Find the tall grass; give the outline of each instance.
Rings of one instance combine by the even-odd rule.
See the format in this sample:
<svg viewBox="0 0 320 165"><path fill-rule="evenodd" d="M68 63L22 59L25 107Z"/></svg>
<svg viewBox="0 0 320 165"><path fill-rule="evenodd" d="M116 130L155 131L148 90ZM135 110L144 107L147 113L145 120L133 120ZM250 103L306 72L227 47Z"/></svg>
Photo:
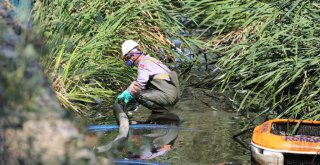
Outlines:
<svg viewBox="0 0 320 165"><path fill-rule="evenodd" d="M42 61L45 71L51 79L53 86L58 98L65 107L78 113L82 114L92 107L87 105L92 105L103 104L107 105L114 101L114 96L122 90L126 88L129 82L135 78L135 72L127 68L121 60L120 47L123 41L127 39L133 39L138 40L144 50L154 56L156 56L160 47L175 56L166 37L179 37L182 27L177 18L168 13L174 13L170 3L166 1L150 0L146 1L140 0L99 1L99 0L86 1L76 0L71 1L67 0L61 0L43 1L37 0L34 6L34 19L36 23L44 32L47 38L46 43L50 51L50 55L43 58Z"/></svg>
<svg viewBox="0 0 320 165"><path fill-rule="evenodd" d="M62 0L55 0L51 1L37 1L35 5L34 18L38 26L42 27L47 37L47 45L51 47L49 56L43 58L43 64L46 72L51 78L55 90L60 101L68 108L80 113L89 108L87 105L103 103L107 104L113 101L115 94L123 90L134 77L135 71L128 70L120 59L120 45L126 39L132 39L139 40L145 50L156 57L160 47L174 55L166 39L167 36L181 38L189 46L193 44L207 49L209 63L215 64L219 71L210 74L200 85L205 86L215 86L223 91L230 90L234 92L234 98L241 98L240 103L231 98L238 107L238 112L251 109L271 117L282 117L319 119L319 82L319 22L320 4L315 1L289 0L272 1L226 0L222 1L192 0L169 1L163 0L149 0L109 1L103 2L95 0L89 2L77 0L72 1ZM186 19L189 30L195 30L202 29L200 35L193 38L184 38L179 35L184 29L180 19Z"/></svg>
<svg viewBox="0 0 320 165"><path fill-rule="evenodd" d="M192 9L193 21L198 22L198 27L205 27L214 31L212 38L207 41L213 45L211 51L220 56L216 65L221 71L216 77L208 77L205 85L211 85L213 84L223 90L231 90L235 93L234 97L241 96L242 101L238 103L238 111L252 109L263 114L267 114L271 117L283 117L309 119L313 119L318 120L320 116L320 97L319 93L320 89L320 72L319 39L320 29L319 25L320 11L320 3L316 1L287 0L262 2L258 1L232 0L226 1L196 1L190 0L187 5Z"/></svg>

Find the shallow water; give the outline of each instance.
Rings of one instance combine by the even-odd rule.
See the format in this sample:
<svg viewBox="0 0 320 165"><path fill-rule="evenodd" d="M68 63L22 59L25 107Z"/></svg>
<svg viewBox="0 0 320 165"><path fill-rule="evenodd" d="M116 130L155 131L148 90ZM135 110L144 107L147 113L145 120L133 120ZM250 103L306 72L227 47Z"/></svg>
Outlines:
<svg viewBox="0 0 320 165"><path fill-rule="evenodd" d="M151 120L146 123L158 123L175 124L180 123L180 128L192 128L195 130L189 130L179 129L163 132L166 130L151 131L153 130L134 130L130 131L129 137L126 143L122 143L121 147L114 147L107 155L116 159L144 159L150 156L150 152L155 145L155 137L152 138L148 135L162 136L162 143L157 143L158 146L163 146L165 140L170 141L170 149L166 152L146 161L154 162L176 164L217 164L225 162L235 162L245 164L250 164L250 152L243 147L238 143L232 139L232 136L239 132L249 120L246 116L240 115L232 111L230 106L224 96L220 94L209 94L214 97L208 97L205 93L211 92L199 89L188 89L183 95L180 101L171 111L170 115L158 117L153 116ZM144 108L133 114L132 121L146 121L150 116L150 111ZM100 145L106 145L116 136L116 132L102 134L100 141ZM247 134L246 142L250 135Z"/></svg>

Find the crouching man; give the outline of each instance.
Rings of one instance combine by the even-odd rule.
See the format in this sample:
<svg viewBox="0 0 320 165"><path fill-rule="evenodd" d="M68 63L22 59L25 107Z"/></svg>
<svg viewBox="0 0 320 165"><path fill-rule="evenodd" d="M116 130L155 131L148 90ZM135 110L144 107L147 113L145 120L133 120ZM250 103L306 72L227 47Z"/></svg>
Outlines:
<svg viewBox="0 0 320 165"><path fill-rule="evenodd" d="M179 84L178 77L176 72L172 71L165 65L160 61L146 54L139 49L138 43L132 40L126 40L122 45L122 52L123 58L126 62L126 65L130 67L134 66L138 66L138 72L137 79L131 83L131 85L116 98L119 100L124 100L125 104L134 99L140 104L146 107L154 112L164 112L168 111L166 107L174 105L178 100L180 93L180 89Z"/></svg>

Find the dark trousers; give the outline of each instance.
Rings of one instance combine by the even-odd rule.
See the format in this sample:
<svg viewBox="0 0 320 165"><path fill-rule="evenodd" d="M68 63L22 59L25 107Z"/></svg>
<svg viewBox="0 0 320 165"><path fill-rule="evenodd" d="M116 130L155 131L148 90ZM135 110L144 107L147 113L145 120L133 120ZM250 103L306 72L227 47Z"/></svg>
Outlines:
<svg viewBox="0 0 320 165"><path fill-rule="evenodd" d="M137 101L142 105L153 111L157 112L168 111L168 107L173 105L178 102L179 93L179 89L176 85L169 81L165 80L153 80L147 85L147 89L143 90L141 90L139 94L136 98Z"/></svg>

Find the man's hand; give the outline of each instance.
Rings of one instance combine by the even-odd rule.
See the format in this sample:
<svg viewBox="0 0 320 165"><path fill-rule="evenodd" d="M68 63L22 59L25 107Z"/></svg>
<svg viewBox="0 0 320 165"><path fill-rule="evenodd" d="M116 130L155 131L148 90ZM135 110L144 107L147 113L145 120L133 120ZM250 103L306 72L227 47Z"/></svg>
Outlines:
<svg viewBox="0 0 320 165"><path fill-rule="evenodd" d="M117 97L118 100L124 100L125 104L126 104L133 98L131 94L128 90L126 90L123 92L118 96Z"/></svg>
<svg viewBox="0 0 320 165"><path fill-rule="evenodd" d="M140 87L137 81L133 81L130 86L130 88L133 94L139 93L141 89L140 88Z"/></svg>

